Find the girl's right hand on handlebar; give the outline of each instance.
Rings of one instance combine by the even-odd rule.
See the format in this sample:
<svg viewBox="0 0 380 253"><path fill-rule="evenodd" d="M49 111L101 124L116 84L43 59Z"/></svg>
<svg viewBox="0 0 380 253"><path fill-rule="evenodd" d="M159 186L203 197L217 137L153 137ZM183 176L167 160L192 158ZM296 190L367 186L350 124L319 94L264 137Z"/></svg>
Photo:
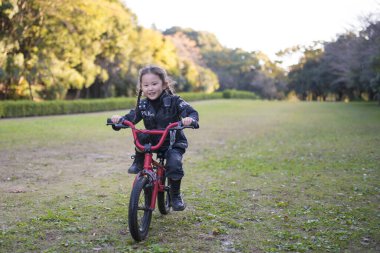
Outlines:
<svg viewBox="0 0 380 253"><path fill-rule="evenodd" d="M189 126L193 123L193 119L191 117L187 117L182 119L182 124L185 126Z"/></svg>
<svg viewBox="0 0 380 253"><path fill-rule="evenodd" d="M111 118L112 123L117 124L120 120L122 117L118 115L113 115Z"/></svg>

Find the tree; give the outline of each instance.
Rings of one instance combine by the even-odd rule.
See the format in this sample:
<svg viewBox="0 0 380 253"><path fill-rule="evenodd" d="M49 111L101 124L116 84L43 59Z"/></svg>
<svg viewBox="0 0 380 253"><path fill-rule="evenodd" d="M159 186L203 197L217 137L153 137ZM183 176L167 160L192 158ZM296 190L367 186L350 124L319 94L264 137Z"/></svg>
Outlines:
<svg viewBox="0 0 380 253"><path fill-rule="evenodd" d="M108 96L107 81L109 77L118 73L119 63L123 60L128 60L136 30L136 21L127 8L117 1L95 0L70 0L66 1L60 0L51 1L35 0L21 0L19 1L5 1L1 6L1 26L6 31L5 36L1 38L1 44L12 45L6 47L0 45L0 50L5 51L7 56L5 67L1 72L1 83L6 87L0 90L6 96L10 97L10 87L15 91L11 97L24 96L19 90L20 85L23 81L29 84L31 95L34 91L43 99L65 98L68 90L77 90L85 89L96 83L101 83L106 85L103 96Z"/></svg>
<svg viewBox="0 0 380 253"><path fill-rule="evenodd" d="M360 42L358 46L358 55L360 64L360 68L358 72L357 80L362 90L368 94L368 99L373 99L376 97L380 104L380 21L373 21L369 16L366 20L366 28L359 32L359 38Z"/></svg>
<svg viewBox="0 0 380 253"><path fill-rule="evenodd" d="M336 40L329 42L325 42L323 49L316 49L310 48L303 51L304 56L301 58L300 62L293 67L288 75L289 83L289 89L294 90L303 99L310 98L315 99L318 97L326 98L327 94L331 93L336 94L338 100L349 99L359 99L364 96L370 99L380 95L379 77L380 69L379 63L380 55L380 22L372 19L368 18L365 27L357 33L351 31L344 34L339 35ZM303 49L298 47L287 51L281 53Z"/></svg>
<svg viewBox="0 0 380 253"><path fill-rule="evenodd" d="M32 88L31 84L36 77L37 73L35 66L39 49L38 46L42 39L41 29L44 19L44 12L40 7L26 0L5 0L0 3L0 27L2 32L0 34L0 50L1 54L0 59L0 97L5 98L21 98L29 96L33 100Z"/></svg>
<svg viewBox="0 0 380 253"><path fill-rule="evenodd" d="M219 88L219 83L217 75L207 67L201 52L202 50L194 39L197 38L196 33L188 29L183 30L177 27L174 27L162 33L174 43L179 59L179 67L181 75L178 77L179 81L179 88L184 91L201 91L210 93Z"/></svg>
<svg viewBox="0 0 380 253"><path fill-rule="evenodd" d="M322 57L324 53L322 49L317 45L306 47L299 47L303 54L298 64L294 65L291 69L288 75L289 84L287 88L291 91L295 91L299 96L303 100L307 99L311 100L324 99L326 96L327 91L325 86L326 82L325 78L324 80L325 75L323 71Z"/></svg>

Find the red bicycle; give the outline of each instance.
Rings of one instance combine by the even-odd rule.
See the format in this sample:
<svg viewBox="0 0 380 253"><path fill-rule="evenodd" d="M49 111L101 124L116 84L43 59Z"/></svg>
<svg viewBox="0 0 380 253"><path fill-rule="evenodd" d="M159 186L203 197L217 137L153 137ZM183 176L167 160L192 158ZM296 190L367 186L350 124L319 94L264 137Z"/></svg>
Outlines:
<svg viewBox="0 0 380 253"><path fill-rule="evenodd" d="M159 151L165 141L166 137L170 132L170 144L174 143L175 139L175 131L187 128L198 128L198 122L193 122L192 126L183 126L181 121L169 124L165 129L159 130L155 130L137 129L133 123L127 120L122 120L122 122L115 124L108 118L107 125L112 125L113 130L119 130L123 128L131 128L135 144L138 149L143 151L145 155L143 169L137 174L133 184L132 191L130 197L128 219L129 230L134 240L141 241L147 237L151 221L152 213L156 206L156 201L160 213L165 215L170 212L171 204L171 198L169 193L170 189L169 181L165 176L165 168L164 164L165 158L165 153ZM149 143L144 145L139 142L138 133L153 135L161 135L161 137L156 145ZM153 159L153 151L157 152L157 161Z"/></svg>

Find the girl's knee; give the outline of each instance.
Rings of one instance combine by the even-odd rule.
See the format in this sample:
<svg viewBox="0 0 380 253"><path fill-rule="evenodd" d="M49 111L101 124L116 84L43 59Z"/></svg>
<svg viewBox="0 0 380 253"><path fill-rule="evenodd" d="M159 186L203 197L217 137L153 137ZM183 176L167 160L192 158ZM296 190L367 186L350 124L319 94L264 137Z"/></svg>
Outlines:
<svg viewBox="0 0 380 253"><path fill-rule="evenodd" d="M172 155L167 157L166 166L168 170L174 170L172 169L182 168L182 156L176 155Z"/></svg>
<svg viewBox="0 0 380 253"><path fill-rule="evenodd" d="M182 160L183 152L180 150L174 149L170 149L172 150L168 150L166 160L166 166L167 174L172 176L169 178L181 178L184 174L182 166Z"/></svg>

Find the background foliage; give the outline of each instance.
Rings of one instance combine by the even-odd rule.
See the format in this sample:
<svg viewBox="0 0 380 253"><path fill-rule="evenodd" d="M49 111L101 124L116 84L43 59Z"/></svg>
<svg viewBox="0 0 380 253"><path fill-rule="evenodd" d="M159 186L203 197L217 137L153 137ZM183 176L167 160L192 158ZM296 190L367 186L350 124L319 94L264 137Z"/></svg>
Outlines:
<svg viewBox="0 0 380 253"><path fill-rule="evenodd" d="M288 76L289 81L288 88L293 89L299 94L302 99L317 100L315 99L324 100L328 99L332 100L359 99L369 100L378 99L380 102L380 22L366 19L366 27L357 34L350 32L339 36L335 41L329 42L324 42L320 45L303 49L304 55L299 63L293 67Z"/></svg>
<svg viewBox="0 0 380 253"><path fill-rule="evenodd" d="M167 69L172 78L177 82L177 90L212 93L217 90L233 89L251 91L266 99L283 99L292 94L303 100L329 100L362 99L369 100L380 99L380 26L379 17L374 15L363 21L363 27L358 33L350 32L341 35L334 41L317 43L313 46L296 46L279 52L280 57L297 51L303 55L299 63L293 66L289 73L280 66L279 62L273 62L262 52L247 52L241 49L231 49L223 47L215 36L209 32L197 31L187 28L173 27L165 31L140 27L135 14L118 0L2 0L0 6L0 100L18 99L43 100L117 97L134 95L138 69L147 64L157 64Z"/></svg>

